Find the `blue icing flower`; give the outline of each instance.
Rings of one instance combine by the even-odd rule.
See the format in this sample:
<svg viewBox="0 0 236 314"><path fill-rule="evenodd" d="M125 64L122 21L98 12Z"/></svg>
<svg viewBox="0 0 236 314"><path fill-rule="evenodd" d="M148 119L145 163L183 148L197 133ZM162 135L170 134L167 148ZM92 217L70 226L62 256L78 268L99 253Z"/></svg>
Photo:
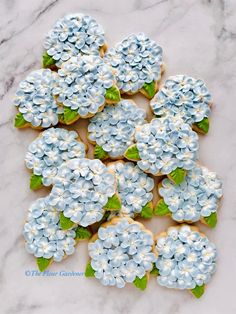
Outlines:
<svg viewBox="0 0 236 314"><path fill-rule="evenodd" d="M148 172L154 175L161 174L168 174L177 168L182 168L186 170L190 170L194 167L197 156L198 146L199 148L198 140L198 136L191 128L188 124L184 123L182 119L175 117L171 117L167 118L162 118L154 119L149 123L139 127L136 130L135 136L140 157L141 160L137 163L141 170Z"/></svg>
<svg viewBox="0 0 236 314"><path fill-rule="evenodd" d="M199 122L205 118L209 117L211 109L210 110L210 105L212 101L211 96L205 84L202 80L193 78L185 75L176 75L168 78L165 83L157 93L151 101L150 105L155 115L162 117L172 115L181 117L184 121L190 125L194 123Z"/></svg>
<svg viewBox="0 0 236 314"><path fill-rule="evenodd" d="M104 63L104 60L98 56L89 55L91 56L73 57L62 65L62 68L58 70L59 79L57 85L53 90L54 95L58 96L58 102L62 103L64 106L69 108L78 112L79 116L84 117L92 116L100 110L102 109L105 103L105 98L106 90L114 85L115 81L110 67Z"/></svg>
<svg viewBox="0 0 236 314"><path fill-rule="evenodd" d="M218 204L222 194L222 184L220 180L214 172L210 172L207 168L197 165L188 172L184 181L179 185L173 184L169 179L165 179L162 181L162 185L159 189L159 193L163 198L165 202L168 206L171 213L172 218L177 221L187 221L196 222L202 217L208 217L217 211Z"/></svg>
<svg viewBox="0 0 236 314"><path fill-rule="evenodd" d="M23 235L26 242L25 246L27 251L31 254L33 254L36 258L41 257L48 259L52 259L56 262L60 262L64 256L73 254L74 253L76 241L75 240L76 234L75 229L67 230L61 230L59 222L59 212L48 204L48 197L45 198L41 198L37 200L33 203L29 209L27 219L23 229Z"/></svg>
<svg viewBox="0 0 236 314"><path fill-rule="evenodd" d="M49 196L49 203L59 211L63 212L64 216L68 218L75 223L85 227L94 223L102 219L105 211L103 206L108 202L108 198L114 195L116 191L116 184L114 176L100 160L91 160L84 158L80 159L76 158L68 161L59 168L57 175L54 180L54 185Z"/></svg>
<svg viewBox="0 0 236 314"><path fill-rule="evenodd" d="M191 227L186 225L183 225L179 227L170 227L165 234L158 237L156 247L158 253L158 257L156 262L156 266L159 270L159 274L156 281L161 285L169 288L184 289L193 289L197 286L201 286L209 282L215 270L216 266L217 253L215 245L209 241L206 237Z"/></svg>
<svg viewBox="0 0 236 314"><path fill-rule="evenodd" d="M56 22L52 30L50 30L45 39L44 43L44 47L49 55L56 61L56 65L59 67L67 60L74 56L83 55L99 55L100 50L105 44L104 31L102 27L91 17L87 15L81 14L71 14L65 16Z"/></svg>
<svg viewBox="0 0 236 314"><path fill-rule="evenodd" d="M95 277L100 280L103 285L107 286L116 286L119 288L123 288L128 283L132 283L137 277L142 278L147 272L151 270L156 259L155 255L152 251L153 241L153 237L151 233L144 229L144 227L139 223L124 218L112 220L110 224L106 226L101 226L98 231L98 239L88 244L89 255L91 259L91 265L95 272Z"/></svg>
<svg viewBox="0 0 236 314"><path fill-rule="evenodd" d="M150 83L153 81L158 81L161 76L161 70L163 65L162 58L162 48L156 44L153 40L151 40L142 33L136 34L132 34L116 45L115 47L108 50L104 58L107 63L112 66L117 80L117 85L122 92L131 93L135 93L142 88L145 83Z"/></svg>
<svg viewBox="0 0 236 314"><path fill-rule="evenodd" d="M134 143L134 135L136 126L141 125L145 122L146 114L144 110L139 108L130 100L121 100L119 103L113 106L109 106L105 107L103 111L96 114L90 121L88 128L89 136L89 140L96 142L100 146L108 153L110 157L115 158L122 156L127 148Z"/></svg>
<svg viewBox="0 0 236 314"><path fill-rule="evenodd" d="M78 141L78 134L74 131L67 131L66 129L56 128L51 128L44 131L29 145L27 155L26 153L25 162L27 169L32 169L34 174L42 177L42 181L43 185L48 186L52 185L55 177L57 174L58 168L66 161L70 159L77 158L84 158L86 153L86 148L83 143Z"/></svg>
<svg viewBox="0 0 236 314"><path fill-rule="evenodd" d="M127 215L131 217L135 217L139 213L141 212L143 207L149 202L152 201L153 197L152 191L154 187L154 180L145 173L140 170L138 166L131 162L125 162L119 161L112 163L108 164L108 169L110 169L115 173L118 183L118 192L121 198L122 203L122 207L118 214L119 215Z"/></svg>
<svg viewBox="0 0 236 314"><path fill-rule="evenodd" d="M19 85L15 96L14 103L26 121L30 123L34 127L38 127L47 128L56 125L58 122L58 114L62 113L63 109L59 106L57 104L52 92L57 83L58 78L58 74L55 72L53 72L49 69L41 69L32 72L27 76L25 80L21 81Z"/></svg>

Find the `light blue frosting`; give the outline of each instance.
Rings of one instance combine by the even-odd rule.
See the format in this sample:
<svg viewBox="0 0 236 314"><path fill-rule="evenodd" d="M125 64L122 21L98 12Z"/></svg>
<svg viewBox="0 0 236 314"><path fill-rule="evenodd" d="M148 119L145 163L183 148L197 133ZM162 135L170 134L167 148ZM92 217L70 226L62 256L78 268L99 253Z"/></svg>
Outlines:
<svg viewBox="0 0 236 314"><path fill-rule="evenodd" d="M184 181L179 185L175 185L168 179L164 179L162 182L162 186L159 190L159 194L162 196L170 211L173 219L177 221L187 221L196 222L202 217L209 217L213 213L217 211L218 203L222 195L222 184L220 180L214 172L210 172L207 168L197 165L193 169L188 172Z"/></svg>
<svg viewBox="0 0 236 314"><path fill-rule="evenodd" d="M134 135L136 126L141 125L145 122L146 114L144 110L137 107L132 101L128 100L121 100L119 103L113 106L111 105L105 107L103 111L96 114L90 121L88 128L89 136L88 136L91 141L94 141L106 151L111 157L116 158L122 156L128 147L134 143Z"/></svg>
<svg viewBox="0 0 236 314"><path fill-rule="evenodd" d="M57 72L53 72L49 69L41 69L32 72L22 81L20 83L17 90L14 101L15 106L18 108L19 112L23 114L24 119L32 125L32 126L37 127L47 128L56 125L58 122L58 114L62 113L63 109L58 106L56 100L54 99L52 90L56 85L58 78Z"/></svg>
<svg viewBox="0 0 236 314"><path fill-rule="evenodd" d="M165 83L157 93L151 101L150 105L153 110L154 114L158 116L165 116L172 115L181 117L186 123L191 124L201 121L205 118L209 117L211 110L210 111L211 96L205 84L202 80L193 78L185 75L176 75L168 78Z"/></svg>
<svg viewBox="0 0 236 314"><path fill-rule="evenodd" d="M70 255L74 253L75 249L74 247L76 243L75 239L76 233L74 229L65 231L60 228L59 217L59 212L52 207L48 203L48 197L44 198L40 198L33 203L29 209L27 219L23 229L23 235L26 242L25 246L27 251L31 254L33 254L36 258L41 257L48 259L52 258L56 262L60 262L65 255Z"/></svg>
<svg viewBox="0 0 236 314"><path fill-rule="evenodd" d="M140 170L138 166L131 162L123 162L121 161L108 164L108 169L110 169L115 173L118 183L118 192L121 198L122 204L122 209L118 213L118 215L128 215L129 217L133 217L141 212L143 207L149 202L153 200L153 195L152 191L154 187L154 180L145 173Z"/></svg>
<svg viewBox="0 0 236 314"><path fill-rule="evenodd" d="M217 254L215 245L197 231L191 230L190 226L184 225L179 228L175 227L170 227L167 231L167 235L159 237L157 241L156 248L159 254L156 263L159 273L157 280L159 284L168 288L185 289L193 289L197 286L201 286L209 282L216 267Z"/></svg>
<svg viewBox="0 0 236 314"><path fill-rule="evenodd" d="M199 148L198 139L198 135L193 131L189 125L183 122L183 120L175 117L163 118L154 119L148 124L146 124L137 128L135 135L137 146L141 160L137 164L142 170L155 175L160 173L163 174L168 174L177 168L177 167L189 170L194 167L197 156L198 146Z"/></svg>
<svg viewBox="0 0 236 314"><path fill-rule="evenodd" d="M60 67L62 63L66 61L73 56L94 54L99 55L99 50L105 43L104 35L104 31L102 27L91 17L87 15L81 14L71 14L65 16L56 22L52 30L50 30L46 37L44 42L44 46L49 56L52 56L55 61L57 66Z"/></svg>
<svg viewBox="0 0 236 314"><path fill-rule="evenodd" d="M162 48L156 43L152 40L147 37L142 33L137 34L133 34L127 37L122 41L118 43L115 47L108 50L104 57L105 61L113 67L119 89L124 92L128 92L135 93L143 87L144 83L150 83L159 80L161 75L162 57Z"/></svg>
<svg viewBox="0 0 236 314"><path fill-rule="evenodd" d="M58 95L58 101L66 107L68 107L73 110L76 110L81 117L85 117L88 115L94 115L104 105L106 90L114 85L114 77L110 67L104 63L104 60L98 56L89 55L91 56L73 57L63 64L62 68L58 70L59 78L57 87L53 89L54 95Z"/></svg>
<svg viewBox="0 0 236 314"><path fill-rule="evenodd" d="M25 158L26 167L33 170L33 174L42 176L42 181L43 185L48 186L52 185L54 179L57 174L58 168L66 161L70 159L77 158L84 158L86 153L86 149L83 143L78 141L78 134L74 131L68 131L64 129L58 128L51 128L41 133L29 146L28 151Z"/></svg>
<svg viewBox="0 0 236 314"><path fill-rule="evenodd" d="M49 196L49 203L59 211L63 212L64 216L70 218L71 221L85 227L101 220L105 212L104 207L108 200L108 198L114 195L116 191L115 176L109 172L106 166L98 159L91 160L84 158L80 159L76 158L68 161L59 168L58 173L54 180L54 184L51 192Z"/></svg>
<svg viewBox="0 0 236 314"><path fill-rule="evenodd" d="M119 288L123 288L128 283L132 283L137 277L142 278L146 272L151 270L153 265L152 264L157 259L152 251L153 239L152 235L145 230L138 224L136 222L130 223L124 218L115 224L112 224L106 227L100 227L98 231L98 239L94 242L88 244L89 255L91 258L91 265L95 272L95 276L104 286L116 286Z"/></svg>

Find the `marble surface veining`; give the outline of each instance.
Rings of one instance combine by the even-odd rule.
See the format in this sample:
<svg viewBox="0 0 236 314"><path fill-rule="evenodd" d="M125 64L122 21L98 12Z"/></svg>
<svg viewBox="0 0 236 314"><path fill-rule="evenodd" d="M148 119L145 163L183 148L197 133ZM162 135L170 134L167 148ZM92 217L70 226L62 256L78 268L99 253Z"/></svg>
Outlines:
<svg viewBox="0 0 236 314"><path fill-rule="evenodd" d="M58 313L139 314L143 313L158 314L208 314L236 314L235 288L236 280L236 234L235 230L236 218L235 182L236 170L236 138L235 134L236 118L236 1L232 0L107 0L37 0L0 0L0 7L0 161L0 198L1 202L0 219L0 313L7 314L53 314ZM24 156L28 145L39 133L31 129L19 130L13 128L13 117L16 111L12 104L12 98L19 82L32 70L40 68L43 38L56 19L67 13L82 12L92 15L105 27L107 42L111 46L132 32L142 31L160 44L164 50L164 59L167 66L165 76L184 73L204 79L213 96L214 104L209 135L200 138L200 162L220 175L224 183L224 197L219 215L219 223L215 230L200 227L217 245L219 253L218 269L201 300L195 300L189 293L182 291L174 291L158 286L153 277L144 293L131 285L121 290L114 288L101 286L95 279L86 279L82 276L57 276L55 272L83 272L88 257L86 242L79 244L75 254L61 263L50 266L50 276L26 276L36 269L33 257L26 253L21 233L27 210L31 202L41 195L46 195L48 191L31 192L28 187L29 174L24 165ZM162 231L173 222L169 219L154 218L144 224L156 233ZM73 127L78 130L85 141L85 133L79 131L87 126L87 122L81 120ZM147 108L148 102L141 96L135 96L138 105Z"/></svg>

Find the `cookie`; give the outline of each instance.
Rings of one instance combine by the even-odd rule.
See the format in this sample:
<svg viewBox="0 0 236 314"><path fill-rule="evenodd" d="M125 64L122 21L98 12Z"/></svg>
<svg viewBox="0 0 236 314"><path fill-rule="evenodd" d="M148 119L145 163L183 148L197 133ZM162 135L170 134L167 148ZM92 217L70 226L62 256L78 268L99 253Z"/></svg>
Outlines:
<svg viewBox="0 0 236 314"><path fill-rule="evenodd" d="M142 33L137 34L132 34L120 42L113 48L109 49L105 54L104 58L107 63L112 66L115 75L117 80L117 84L121 92L130 95L140 92L148 98L152 98L157 91L162 72L164 71L164 67L162 59L162 49L159 45Z"/></svg>
<svg viewBox="0 0 236 314"><path fill-rule="evenodd" d="M89 230L85 228L79 227L68 230L62 230L59 223L60 219L60 213L48 204L48 197L44 198L37 199L30 207L27 216L27 220L24 225L23 232L26 250L35 257L40 271L44 271L52 262L61 262L66 257L73 254L75 250L75 246L79 240L90 238L91 234Z"/></svg>
<svg viewBox="0 0 236 314"><path fill-rule="evenodd" d="M209 241L207 237L198 231L198 228L187 225L181 225L168 228L168 231L162 233L156 237L156 250L158 254L158 257L155 264L157 276L157 283L162 286L169 288L184 290L189 290L195 297L200 298L204 293L206 284L210 281L215 271L216 267L217 254L215 245Z"/></svg>
<svg viewBox="0 0 236 314"><path fill-rule="evenodd" d="M206 168L197 164L195 167L188 172L184 180L180 185L176 185L168 179L163 179L159 186L159 193L161 197L155 208L154 213L159 216L170 215L172 219L178 222L184 222L192 223L200 220L204 223L213 228L217 222L217 211L220 199L222 196L222 184L216 173L210 171Z"/></svg>
<svg viewBox="0 0 236 314"><path fill-rule="evenodd" d="M47 186L52 185L55 177L57 175L58 169L65 161L75 158L84 158L86 154L86 148L85 144L80 141L78 134L74 131L68 131L64 129L60 128L51 128L44 131L29 145L25 160L26 167L33 172L30 179L30 188L33 190L39 189L42 185Z"/></svg>
<svg viewBox="0 0 236 314"><path fill-rule="evenodd" d="M60 212L63 218L62 225L64 230L72 227L76 224L86 227L102 220L106 210L119 210L121 207L121 203L119 197L116 192L116 184L115 175L99 160L92 160L84 158L78 159L74 158L66 162L58 169L58 173L54 180L54 184L51 192L49 196L49 204L54 207Z"/></svg>
<svg viewBox="0 0 236 314"><path fill-rule="evenodd" d="M202 80L193 78L186 75L176 75L168 78L151 101L150 105L153 111L156 116L161 117L172 115L175 116L179 116L183 118L184 122L190 124L194 130L200 133L205 134L209 131L209 118L211 111L212 99L210 94L205 84Z"/></svg>
<svg viewBox="0 0 236 314"><path fill-rule="evenodd" d="M156 256L153 252L153 236L151 232L146 229L142 224L134 221L130 218L113 218L111 222L103 224L99 229L97 234L92 237L88 245L89 255L91 260L87 265L85 273L85 277L96 277L104 286L115 286L122 289L128 283L133 283L138 288L142 290L146 288L149 276L149 272L152 268L153 263L156 259Z"/></svg>
<svg viewBox="0 0 236 314"><path fill-rule="evenodd" d="M54 88L53 92L56 97L58 102L63 106L64 112L60 119L61 122L67 124L71 124L80 118L88 118L93 116L104 108L105 103L109 104L118 102L120 99L120 93L116 85L115 79L110 67L104 63L104 60L98 56L90 56L73 57L61 65L63 66L58 71L59 78L58 85Z"/></svg>
<svg viewBox="0 0 236 314"><path fill-rule="evenodd" d="M174 117L167 118L159 118L153 119L150 123L137 127L135 134L136 143L128 148L124 154L127 159L134 161L136 161L141 170L156 176L167 175L171 180L177 184L180 184L183 180L187 171L193 168L195 164L199 145L198 142L198 135L191 128L188 124L184 123L182 119Z"/></svg>
<svg viewBox="0 0 236 314"><path fill-rule="evenodd" d="M23 128L31 126L33 128L40 129L47 128L51 126L55 126L59 122L58 115L63 112L63 108L58 105L53 95L52 91L56 84L58 79L58 73L53 72L49 69L41 69L32 72L22 81L20 83L16 92L15 96L14 103L17 108L19 112L15 118L15 127L19 128Z"/></svg>
<svg viewBox="0 0 236 314"><path fill-rule="evenodd" d="M73 14L67 15L57 21L53 27L46 36L44 43L45 52L43 56L43 66L54 68L52 69L60 68L62 64L73 56L88 55L99 55L103 56L106 50L106 46L103 28L93 18L88 15L79 13L77 14Z"/></svg>
<svg viewBox="0 0 236 314"><path fill-rule="evenodd" d="M131 100L127 100L123 99L117 104L113 106L109 106L105 107L103 111L95 115L90 121L88 127L88 140L93 144L95 144L94 157L103 160L107 158L118 159L124 158L122 157L127 148L134 143L134 135L136 126L141 125L145 123L146 114L144 110L137 107L135 103Z"/></svg>

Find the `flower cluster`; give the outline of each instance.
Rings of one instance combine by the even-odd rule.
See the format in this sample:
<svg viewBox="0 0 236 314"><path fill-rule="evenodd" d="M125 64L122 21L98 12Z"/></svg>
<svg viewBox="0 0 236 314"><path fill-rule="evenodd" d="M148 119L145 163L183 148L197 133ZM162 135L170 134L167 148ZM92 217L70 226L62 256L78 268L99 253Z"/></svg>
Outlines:
<svg viewBox="0 0 236 314"><path fill-rule="evenodd" d="M31 124L34 127L40 127L45 128L56 125L58 122L58 114L62 113L63 109L58 106L56 101L54 98L52 90L57 85L58 76L56 72L53 72L49 69L41 69L32 72L27 76L25 80L21 81L18 88L16 93L14 102L20 113L22 113L24 120Z"/></svg>
<svg viewBox="0 0 236 314"><path fill-rule="evenodd" d="M162 182L162 186L159 190L159 194L163 197L165 202L168 206L172 214L172 218L177 221L189 221L194 222L198 221L202 217L208 217L217 210L219 200L222 195L222 183L214 172L210 172L207 168L196 165L193 169L188 172L184 181L184 182L179 185L175 185L168 179L164 179Z"/></svg>
<svg viewBox="0 0 236 314"><path fill-rule="evenodd" d="M132 101L128 100L122 100L117 104L113 106L109 106L105 107L103 111L98 113L91 119L88 127L89 137L90 140L96 142L100 146L113 158L116 158L122 156L127 148L134 143L134 135L136 126L141 125L145 122L146 115L144 110L137 107Z"/></svg>
<svg viewBox="0 0 236 314"><path fill-rule="evenodd" d="M62 65L62 68L58 72L59 76L58 85L54 88L53 93L58 96L58 101L67 107L78 112L81 117L93 116L96 113L102 108L105 102L105 98L106 90L114 85L114 77L110 67L104 63L104 60L98 56L91 56L73 57Z"/></svg>
<svg viewBox="0 0 236 314"><path fill-rule="evenodd" d="M150 104L153 111L155 115L160 116L166 116L170 115L182 117L185 122L191 125L202 120L210 115L210 110L211 96L207 88L202 80L193 78L185 75L175 75L177 76L172 76L167 79L164 85L153 98Z"/></svg>
<svg viewBox="0 0 236 314"><path fill-rule="evenodd" d="M54 180L54 185L49 196L49 203L59 211L62 211L65 217L70 218L71 221L85 227L101 220L104 214L104 205L108 202L108 198L114 195L116 186L114 176L100 160L91 160L83 158L79 159L75 158L66 162L59 168L58 173Z"/></svg>
<svg viewBox="0 0 236 314"><path fill-rule="evenodd" d="M115 173L118 183L118 191L121 198L122 204L122 208L119 212L119 215L127 215L133 217L137 214L141 212L143 207L152 200L153 196L152 191L154 187L154 180L138 168L138 166L131 162L125 162L120 161L108 164L108 169L110 169Z"/></svg>
<svg viewBox="0 0 236 314"><path fill-rule="evenodd" d="M103 285L116 286L119 288L123 288L128 283L132 283L137 277L142 278L146 272L152 270L152 264L157 259L152 251L153 239L152 234L144 229L141 224L135 222L131 222L124 218L122 218L115 222L111 221L111 224L105 227L100 227L98 231L98 239L94 242L88 244L89 253L91 260L91 265L95 272L95 277L100 280Z"/></svg>
<svg viewBox="0 0 236 314"><path fill-rule="evenodd" d="M33 173L36 175L42 176L42 181L43 185L48 186L52 185L57 172L59 167L66 161L70 159L77 158L84 158L86 152L85 145L77 140L78 134L74 131L68 131L64 129L58 128L51 128L41 133L38 138L31 143L28 148L28 151L25 158L26 167L33 170Z"/></svg>
<svg viewBox="0 0 236 314"><path fill-rule="evenodd" d="M74 247L76 243L75 239L76 233L74 229L65 231L60 228L59 217L59 212L49 205L47 196L46 198L41 198L37 200L33 203L29 209L27 221L24 226L23 233L26 243L26 250L30 253L37 257L42 257L48 259L53 258L54 261L59 262L62 260L65 255L70 255L74 253Z"/></svg>
<svg viewBox="0 0 236 314"><path fill-rule="evenodd" d="M135 93L142 88L145 83L150 83L159 80L161 75L162 57L162 48L143 34L143 33L136 34L138 35L133 34L126 38L115 46L115 48L109 49L104 58L106 62L112 66L114 70L116 77L118 86L121 91L130 93Z"/></svg>
<svg viewBox="0 0 236 314"><path fill-rule="evenodd" d="M101 48L105 43L104 35L104 31L102 27L91 17L87 15L81 14L72 14L68 15L57 21L52 30L50 30L45 39L44 43L44 47L49 55L56 61L56 65L59 67L66 61L73 56L93 54L98 55Z"/></svg>
<svg viewBox="0 0 236 314"><path fill-rule="evenodd" d="M172 117L173 118L162 118L154 119L148 124L143 125L136 130L135 137L137 142L137 146L141 160L138 162L138 166L144 171L151 173L155 175L160 174L168 174L177 168L182 168L188 170L192 169L194 167L197 156L198 146L198 135L193 131L189 125L184 123L183 120Z"/></svg>

